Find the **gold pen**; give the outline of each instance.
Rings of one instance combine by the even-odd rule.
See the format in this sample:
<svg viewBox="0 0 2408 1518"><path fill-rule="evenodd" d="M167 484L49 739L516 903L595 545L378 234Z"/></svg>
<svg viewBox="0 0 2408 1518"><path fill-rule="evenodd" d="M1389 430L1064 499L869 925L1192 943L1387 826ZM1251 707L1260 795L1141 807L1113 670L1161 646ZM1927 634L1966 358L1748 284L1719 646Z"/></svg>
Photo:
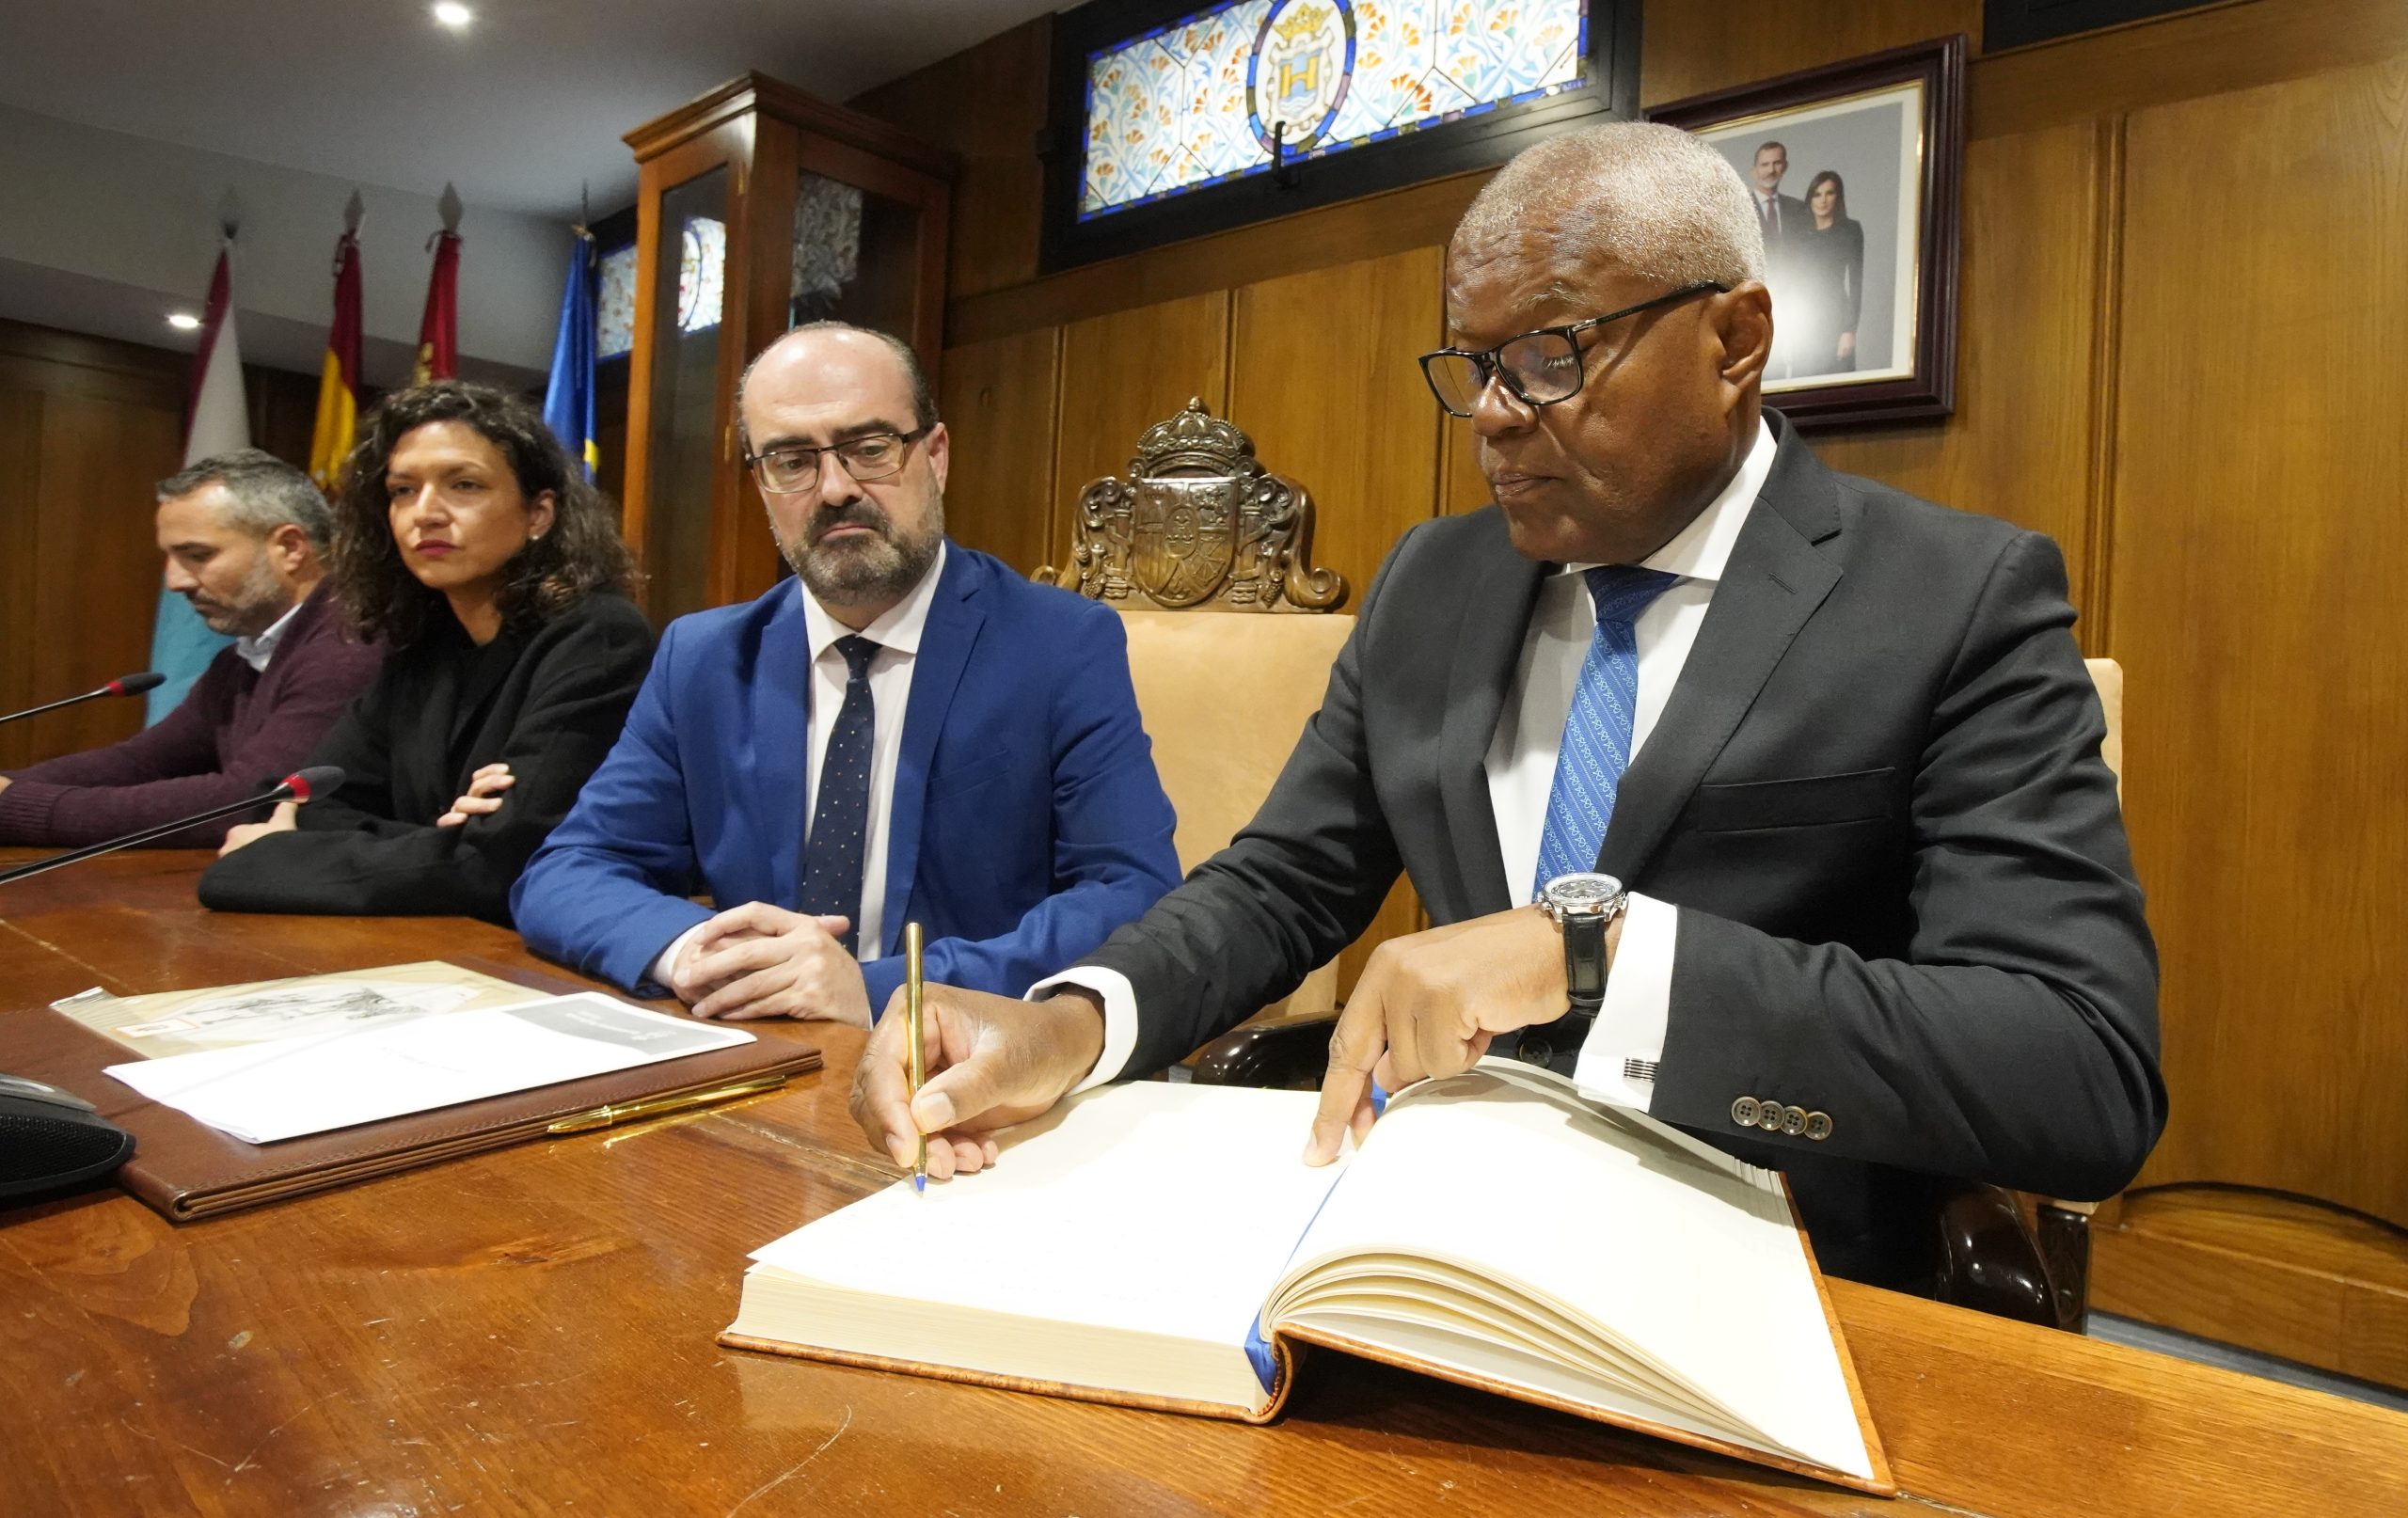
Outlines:
<svg viewBox="0 0 2408 1518"><path fill-rule="evenodd" d="M917 922L905 924L904 941L907 963L905 1012L909 1057L910 1095L915 1099L926 1078L923 1047L923 929ZM925 1133L917 1133L913 1179L915 1194L925 1194L927 1175L927 1139Z"/></svg>
<svg viewBox="0 0 2408 1518"><path fill-rule="evenodd" d="M787 1077L779 1073L699 1092L667 1094L619 1105L607 1105L552 1122L545 1131L551 1136L596 1130L773 1090L784 1084Z"/></svg>

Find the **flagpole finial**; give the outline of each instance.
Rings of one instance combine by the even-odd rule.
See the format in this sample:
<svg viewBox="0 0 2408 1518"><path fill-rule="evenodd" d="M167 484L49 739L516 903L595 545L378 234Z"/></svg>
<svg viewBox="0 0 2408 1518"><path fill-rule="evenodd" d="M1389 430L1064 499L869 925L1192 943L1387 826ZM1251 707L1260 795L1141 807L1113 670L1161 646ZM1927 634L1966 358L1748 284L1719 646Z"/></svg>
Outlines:
<svg viewBox="0 0 2408 1518"><path fill-rule="evenodd" d="M438 209L443 221L443 229L447 232L455 234L464 210L464 205L452 183L448 181L438 200Z"/></svg>
<svg viewBox="0 0 2408 1518"><path fill-rule="evenodd" d="M241 207L239 199L230 185L220 198L217 213L223 238L230 243L235 239L239 227Z"/></svg>
<svg viewBox="0 0 2408 1518"><path fill-rule="evenodd" d="M364 218L364 202L359 193L355 189L349 197L344 209L343 217L346 235L356 236Z"/></svg>

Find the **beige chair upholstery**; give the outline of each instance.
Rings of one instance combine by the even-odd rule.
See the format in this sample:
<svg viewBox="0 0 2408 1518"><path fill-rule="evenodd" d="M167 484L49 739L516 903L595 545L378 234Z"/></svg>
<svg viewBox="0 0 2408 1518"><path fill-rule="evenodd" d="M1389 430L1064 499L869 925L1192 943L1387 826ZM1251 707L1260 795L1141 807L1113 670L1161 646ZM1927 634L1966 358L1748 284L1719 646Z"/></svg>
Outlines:
<svg viewBox="0 0 2408 1518"><path fill-rule="evenodd" d="M1178 814L1176 846L1184 872L1225 846L1257 812L1322 698L1332 664L1355 621L1349 615L1245 615L1122 609L1136 695L1159 773ZM1275 1011L1283 1016L1325 1014L1335 1009L1337 976L1334 961L1318 970Z"/></svg>

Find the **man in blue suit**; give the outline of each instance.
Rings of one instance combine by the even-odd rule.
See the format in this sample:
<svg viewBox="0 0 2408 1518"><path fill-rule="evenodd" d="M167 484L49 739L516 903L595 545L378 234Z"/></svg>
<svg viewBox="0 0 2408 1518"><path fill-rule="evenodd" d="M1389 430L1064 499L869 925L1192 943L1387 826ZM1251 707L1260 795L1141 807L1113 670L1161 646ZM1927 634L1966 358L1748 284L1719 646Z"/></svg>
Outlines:
<svg viewBox="0 0 2408 1518"><path fill-rule="evenodd" d="M1178 880L1172 816L1139 720L1117 615L944 540L943 499L950 440L911 349L886 335L827 322L796 329L763 352L738 387L739 435L783 553L798 573L752 603L686 616L667 628L619 743L520 878L511 899L517 927L535 950L640 993L666 988L707 1018L786 1016L868 1024L902 983L904 923L923 925L928 979L1015 995L1139 915Z"/></svg>

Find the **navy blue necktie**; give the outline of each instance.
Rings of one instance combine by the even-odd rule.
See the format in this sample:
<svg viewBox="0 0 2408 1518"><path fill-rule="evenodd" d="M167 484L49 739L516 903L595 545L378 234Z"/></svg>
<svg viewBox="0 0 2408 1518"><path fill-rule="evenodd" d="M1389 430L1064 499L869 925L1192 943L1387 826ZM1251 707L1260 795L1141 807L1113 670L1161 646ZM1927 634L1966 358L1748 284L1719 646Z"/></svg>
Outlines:
<svg viewBox="0 0 2408 1518"><path fill-rule="evenodd" d="M830 729L819 775L812 825L805 851L805 872L799 910L810 915L842 915L851 925L838 938L846 951L858 957L873 751L874 707L869 680L869 666L881 645L857 636L846 636L832 644L847 661L848 675L841 705Z"/></svg>

